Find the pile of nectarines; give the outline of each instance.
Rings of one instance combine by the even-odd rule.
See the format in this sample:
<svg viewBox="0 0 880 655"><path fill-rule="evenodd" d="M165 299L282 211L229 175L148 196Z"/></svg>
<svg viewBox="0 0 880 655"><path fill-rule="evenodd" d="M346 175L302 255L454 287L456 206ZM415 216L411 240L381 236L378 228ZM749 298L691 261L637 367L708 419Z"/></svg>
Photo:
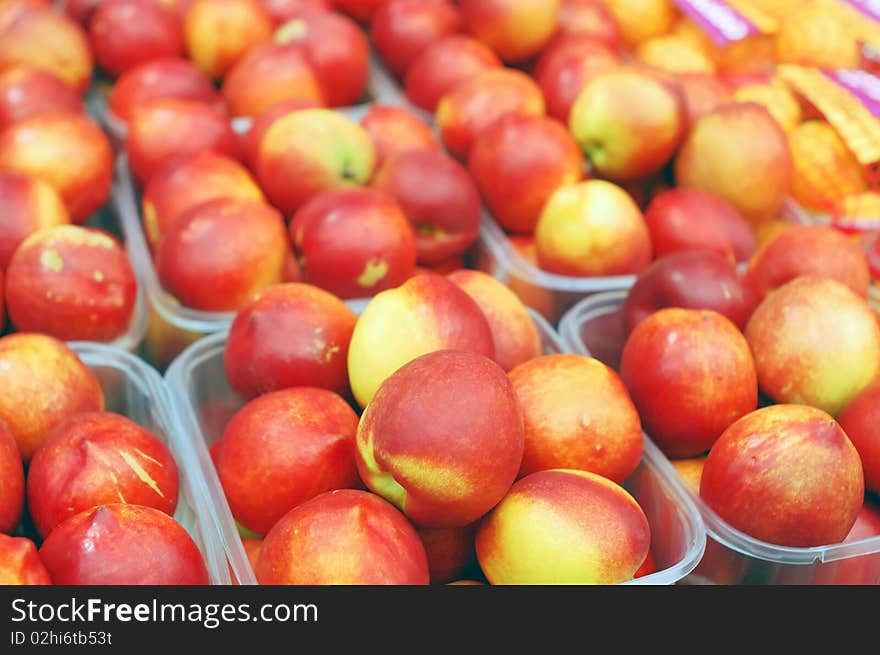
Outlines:
<svg viewBox="0 0 880 655"><path fill-rule="evenodd" d="M646 431L672 461L692 491L731 528L772 546L817 547L879 536L877 497L878 400L880 396L880 323L867 301L869 274L866 255L852 238L828 226L793 226L779 232L760 247L739 271L719 254L708 251L677 252L663 256L638 276L619 313L623 340L618 367ZM868 560L848 562L824 578L825 582L863 584L877 579L880 570ZM708 553L701 567L717 566L733 576L717 548Z"/></svg>
<svg viewBox="0 0 880 655"><path fill-rule="evenodd" d="M97 375L63 342L45 335L24 332L0 337L0 382L4 391L0 400L0 584L209 584L209 578L201 550L186 530L173 518L179 497L179 470L170 450L161 437L121 414L105 411L105 396Z"/></svg>
<svg viewBox="0 0 880 655"><path fill-rule="evenodd" d="M247 400L224 425L211 449L212 460L258 581L263 584L407 584L446 583L463 579L499 584L556 583L617 583L656 571L650 551L652 533L645 511L623 486L642 459L642 432L638 413L619 375L597 360L577 355L543 353L540 331L526 307L503 283L482 272L461 269L446 276L422 272L397 287L377 293L358 317L334 295L306 283L271 285L237 313L223 351L228 384Z"/></svg>

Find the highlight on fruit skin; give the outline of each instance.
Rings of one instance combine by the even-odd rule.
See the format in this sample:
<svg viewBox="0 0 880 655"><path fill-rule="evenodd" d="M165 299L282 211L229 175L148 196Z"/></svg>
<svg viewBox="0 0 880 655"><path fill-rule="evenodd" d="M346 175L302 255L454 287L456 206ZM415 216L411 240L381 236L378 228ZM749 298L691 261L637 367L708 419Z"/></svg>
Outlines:
<svg viewBox="0 0 880 655"><path fill-rule="evenodd" d="M554 469L534 473L518 481L482 522L477 532L476 549L481 568L491 584L617 584L631 580L648 555L651 541L651 530L645 513L636 500L621 486L599 475L583 471Z"/></svg>

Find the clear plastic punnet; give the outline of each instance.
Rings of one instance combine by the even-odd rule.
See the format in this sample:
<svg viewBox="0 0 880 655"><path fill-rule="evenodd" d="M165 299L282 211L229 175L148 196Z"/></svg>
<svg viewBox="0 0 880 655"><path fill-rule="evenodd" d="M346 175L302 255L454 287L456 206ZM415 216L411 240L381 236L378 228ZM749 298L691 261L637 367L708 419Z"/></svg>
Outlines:
<svg viewBox="0 0 880 655"><path fill-rule="evenodd" d="M246 402L228 386L223 363L226 334L219 333L203 338L191 346L169 367L165 376L175 409L176 438L188 442L194 459L187 464L198 468L198 473L204 479L230 569L242 584L256 584L256 579L244 551L238 531L209 454L209 449L221 436L228 420ZM705 533L698 511L679 481L674 471L650 440L646 440L642 462L624 485L637 500L647 515L652 531L652 550L658 571L627 584L646 584L665 585L677 583L690 573L700 560L706 542ZM562 353L562 344L550 325L533 310L532 315L541 333L544 353Z"/></svg>
<svg viewBox="0 0 880 655"><path fill-rule="evenodd" d="M222 543L219 539L213 515L206 511L207 489L201 474L188 463L192 458L188 451L191 446L173 429L172 408L166 385L157 371L137 357L117 347L90 342L69 342L70 346L97 377L104 393L106 410L123 415L151 431L169 446L180 474L179 497L174 517L191 535L203 554L212 584L229 584L230 576Z"/></svg>
<svg viewBox="0 0 880 655"><path fill-rule="evenodd" d="M577 302L590 295L602 292L629 288L634 282L635 276L627 275L600 277L581 277L565 276L546 272L528 261L519 254L503 230L488 213L484 213L481 224L480 235L473 254L475 267L499 279L515 292L526 305L533 308L551 323L556 324L564 313Z"/></svg>
<svg viewBox="0 0 880 655"><path fill-rule="evenodd" d="M698 566L682 582L686 584L770 585L790 584L799 585L880 584L880 536L851 542L806 548L784 547L758 540L734 528L724 521L695 494L687 492L701 513L707 536L705 552ZM563 317L559 327L565 351L593 356L617 370L626 338L621 309L626 297L626 291L596 294L578 303ZM673 475L678 475L667 458L661 454L662 469ZM880 318L880 303L873 306Z"/></svg>

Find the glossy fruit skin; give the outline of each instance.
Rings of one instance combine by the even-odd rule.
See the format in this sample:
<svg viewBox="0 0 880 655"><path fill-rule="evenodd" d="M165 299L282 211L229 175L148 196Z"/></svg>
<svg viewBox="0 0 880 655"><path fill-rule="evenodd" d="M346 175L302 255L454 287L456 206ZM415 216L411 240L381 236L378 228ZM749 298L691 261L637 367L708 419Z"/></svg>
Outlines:
<svg viewBox="0 0 880 655"><path fill-rule="evenodd" d="M33 541L25 537L13 537L0 533L0 585L51 585L52 581L48 572L40 559L37 548Z"/></svg>
<svg viewBox="0 0 880 655"><path fill-rule="evenodd" d="M333 12L307 14L302 18L284 24L276 30L274 37L276 43L295 45L301 49L306 61L314 73L324 100L329 107L344 107L357 104L361 101L367 89L369 74L370 44L364 32L354 21L343 15Z"/></svg>
<svg viewBox="0 0 880 655"><path fill-rule="evenodd" d="M93 16L89 24L90 43L98 64L103 71L114 77L140 64L162 57L182 57L185 49L181 24L175 15L156 0L104 0Z"/></svg>
<svg viewBox="0 0 880 655"><path fill-rule="evenodd" d="M128 69L118 77L111 90L108 105L113 116L125 122L129 121L138 107L154 100L169 99L194 100L221 109L223 100L209 76L191 62L181 58L163 58L150 59L150 60Z"/></svg>
<svg viewBox="0 0 880 655"><path fill-rule="evenodd" d="M299 283L289 283L268 287L238 311L232 323L224 352L224 366L230 386L246 398L285 388L306 386L324 388L344 396L348 392L347 353L357 316L345 303L330 293L311 285Z"/></svg>
<svg viewBox="0 0 880 655"><path fill-rule="evenodd" d="M492 48L506 63L526 63L539 53L554 34L557 24L561 0L460 0L459 4L466 29Z"/></svg>
<svg viewBox="0 0 880 655"><path fill-rule="evenodd" d="M583 155L563 124L549 118L512 114L501 118L487 128L475 141L468 158L468 167L493 217L506 231L517 233L533 233L544 206L551 195L561 186L578 182L585 177Z"/></svg>
<svg viewBox="0 0 880 655"><path fill-rule="evenodd" d="M550 196L542 211L535 229L535 253L540 268L549 272L570 276L605 276L638 274L648 266L652 257L650 237L642 213L629 194L617 185L602 179L590 179L578 183L561 186Z"/></svg>
<svg viewBox="0 0 880 655"><path fill-rule="evenodd" d="M238 138L232 128L229 115L212 106L191 100L171 98L151 101L135 109L128 126L124 146L133 175L141 185L146 185L161 168L174 160L192 156L203 151L209 151L235 159L240 158L240 146Z"/></svg>
<svg viewBox="0 0 880 655"><path fill-rule="evenodd" d="M398 154L377 171L372 181L372 186L392 196L397 202L414 230L419 264L434 265L463 253L474 244L478 236L482 205L476 186L464 166L448 155L435 150L417 149Z"/></svg>
<svg viewBox="0 0 880 655"><path fill-rule="evenodd" d="M752 228L733 205L718 196L702 190L677 187L663 191L652 197L645 211L645 220L650 232L656 258L681 250L700 249L713 250L735 262L744 262L749 260L757 249L756 237Z"/></svg>
<svg viewBox="0 0 880 655"><path fill-rule="evenodd" d="M82 114L65 111L57 111L50 113L37 115L14 124L0 134L0 169L40 178L52 185L61 197L73 222L83 223L106 203L110 194L113 171L113 150L108 138L98 124Z"/></svg>
<svg viewBox="0 0 880 655"><path fill-rule="evenodd" d="M858 241L831 226L817 225L795 225L770 239L750 258L746 274L747 279L761 298L777 288L801 275L812 274L830 277L844 284L861 297L867 297L871 278L867 257Z"/></svg>
<svg viewBox="0 0 880 655"><path fill-rule="evenodd" d="M406 96L413 104L429 112L434 112L442 97L451 91L460 83L487 69L501 67L501 61L493 51L484 44L470 36L462 34L452 34L426 47L410 64L404 78L404 88Z"/></svg>
<svg viewBox="0 0 880 655"><path fill-rule="evenodd" d="M462 350L475 352L494 359L494 342L491 328L479 305L465 292L454 283L441 275L429 272L419 272L398 287L381 292L371 299L358 319L349 348L348 371L354 397L361 407L366 407L383 382L400 367L418 357L439 350Z"/></svg>
<svg viewBox="0 0 880 655"><path fill-rule="evenodd" d="M187 307L206 311L236 311L261 290L281 281L289 248L283 218L277 210L263 202L223 198L199 205L183 214L160 242L155 258L158 277L163 286Z"/></svg>
<svg viewBox="0 0 880 655"><path fill-rule="evenodd" d="M627 296L623 309L627 332L631 332L637 325L654 312L665 307L680 307L688 309L704 309L716 311L726 317L742 330L759 302L757 296L732 262L715 252L704 250L677 251L657 259L640 274Z"/></svg>
<svg viewBox="0 0 880 655"><path fill-rule="evenodd" d="M568 121L570 130L590 160L598 175L620 182L629 182L645 180L658 173L675 155L685 134L685 117L683 101L676 87L655 74L631 66L614 68L597 74L581 91L571 108Z"/></svg>
<svg viewBox="0 0 880 655"><path fill-rule="evenodd" d="M484 272L461 267L446 275L448 279L464 290L478 305L485 316L492 332L494 349L494 359L504 370L510 372L513 368L542 354L543 344L537 325L525 305L511 289L498 279Z"/></svg>
<svg viewBox="0 0 880 655"><path fill-rule="evenodd" d="M417 257L416 242L412 227L396 200L390 195L376 189L362 188L331 191L316 196L297 211L290 223L290 235L301 266L305 281L327 290L343 299L362 298L398 286L412 275Z"/></svg>
<svg viewBox="0 0 880 655"><path fill-rule="evenodd" d="M29 236L39 230L70 223L70 218L61 198L55 189L48 183L41 179L17 173L0 172L0 269L5 271L16 249Z"/></svg>
<svg viewBox="0 0 880 655"><path fill-rule="evenodd" d="M560 37L550 44L541 55L536 63L533 74L544 95L547 107L547 114L568 125L571 109L583 89L595 75L619 65L619 59L616 53L604 44L587 37L574 35Z"/></svg>
<svg viewBox="0 0 880 655"><path fill-rule="evenodd" d="M552 469L534 473L516 482L505 497L482 522L477 532L476 547L479 564L491 584L616 584L631 580L650 550L651 530L644 511L633 497L621 486L594 473L563 469Z"/></svg>
<svg viewBox="0 0 880 655"><path fill-rule="evenodd" d="M358 416L343 398L329 390L310 387L294 387L264 394L250 401L229 420L221 438L212 449L212 458L233 515L240 524L254 533L264 535L290 510L322 493L336 489L360 487L354 456Z"/></svg>
<svg viewBox="0 0 880 655"><path fill-rule="evenodd" d="M222 79L232 67L249 49L271 39L273 28L273 21L257 0L196 0L189 5L183 18L183 26L188 58L213 78Z"/></svg>
<svg viewBox="0 0 880 655"><path fill-rule="evenodd" d="M842 542L852 527L863 504L864 480L858 453L837 422L822 410L802 405L777 404L752 412L730 426L718 440L710 452L701 475L700 496L723 520L756 539L783 546L810 547ZM791 497L792 484L797 485L797 496Z"/></svg>
<svg viewBox="0 0 880 655"><path fill-rule="evenodd" d="M79 512L107 503L122 502L153 507L172 517L178 503L179 470L169 448L157 435L124 416L110 412L90 412L72 416L53 430L32 459L28 472L28 507L38 533L44 538L60 523Z"/></svg>
<svg viewBox="0 0 880 655"><path fill-rule="evenodd" d="M415 529L398 510L378 496L361 490L337 490L320 495L290 511L273 528L264 540L254 569L259 584L313 584L426 585L430 577L425 550Z"/></svg>
<svg viewBox="0 0 880 655"><path fill-rule="evenodd" d="M94 64L87 33L73 20L49 6L23 2L8 2L6 12L0 18L0 70L23 64L46 70L55 74L83 94L92 79Z"/></svg>
<svg viewBox="0 0 880 655"><path fill-rule="evenodd" d="M810 405L836 416L862 391L874 382L880 374L880 323L864 298L833 278L813 274L800 276L771 292L756 308L744 331L753 354L761 390L775 402Z"/></svg>
<svg viewBox="0 0 880 655"><path fill-rule="evenodd" d="M0 421L0 534L12 534L17 528L23 512L25 503L25 475L21 456L15 439L4 422Z"/></svg>
<svg viewBox="0 0 880 655"><path fill-rule="evenodd" d="M730 423L755 410L758 403L758 386L755 365L746 339L731 321L714 311L673 308L664 308L650 315L631 332L625 344L621 359L620 373L639 412L645 431L669 457L691 457L708 451Z"/></svg>
<svg viewBox="0 0 880 655"><path fill-rule="evenodd" d="M255 117L269 110L281 102L299 101L316 106L324 106L325 98L315 73L300 46L287 43L266 42L248 50L236 63L224 77L222 88L223 97L233 116L246 117Z"/></svg>
<svg viewBox="0 0 880 655"><path fill-rule="evenodd" d="M13 333L0 338L0 382L5 390L0 400L0 415L15 438L23 460L28 462L51 430L70 416L83 412L104 410L104 394L98 378L64 342L50 336L33 333Z"/></svg>
<svg viewBox="0 0 880 655"><path fill-rule="evenodd" d="M478 353L458 350L441 350L420 356L403 365L383 382L366 408L358 426L356 459L359 473L367 487L394 503L416 524L427 527L463 527L482 517L504 497L516 477L522 459L524 443L522 417L513 388L503 369L495 362Z"/></svg>
<svg viewBox="0 0 880 655"><path fill-rule="evenodd" d="M123 246L113 238L92 228L70 225L47 228L28 237L17 248L6 271L5 298L10 319L19 331L46 333L66 341L79 340L109 342L124 335L130 328L137 298L138 285L134 269Z"/></svg>
<svg viewBox="0 0 880 655"><path fill-rule="evenodd" d="M861 459L865 478L865 485L867 490L874 493L880 493L880 381L866 388L848 404L839 417L839 423L857 450Z"/></svg>
<svg viewBox="0 0 880 655"><path fill-rule="evenodd" d="M393 105L373 103L361 120L361 124L372 140L376 151L376 168L377 172L394 156L413 149L425 149L440 152L441 148L431 128L426 121L407 110Z"/></svg>
<svg viewBox="0 0 880 655"><path fill-rule="evenodd" d="M643 448L642 428L638 413L620 376L610 368L593 358L569 354L550 354L535 358L521 364L508 373L523 412L525 430L525 450L519 474L520 478L542 470L563 468L590 471L621 484L634 472L642 458Z"/></svg>
<svg viewBox="0 0 880 655"><path fill-rule="evenodd" d="M727 103L696 121L685 136L674 162L674 173L678 186L702 189L720 196L732 204L747 219L756 222L777 216L791 188L793 163L786 135L764 107L755 103Z"/></svg>
<svg viewBox="0 0 880 655"><path fill-rule="evenodd" d="M57 526L43 543L38 552L56 585L206 585L210 582L203 556L194 540L180 524L163 512L149 507L123 504L111 504L80 512Z"/></svg>
<svg viewBox="0 0 880 655"><path fill-rule="evenodd" d="M528 116L541 116L545 114L545 103L540 89L531 77L520 71L509 68L499 68L485 71L459 84L441 99L437 106L435 118L442 142L453 156L465 161L476 139L497 120L509 114L516 114Z"/></svg>
<svg viewBox="0 0 880 655"><path fill-rule="evenodd" d="M290 217L307 202L322 192L364 186L374 174L376 157L375 149L365 129L344 115L333 110L316 108L299 110L283 116L274 121L261 138L254 169L261 187L274 206Z"/></svg>
<svg viewBox="0 0 880 655"><path fill-rule="evenodd" d="M203 203L224 198L236 198L241 200L264 201L265 197L251 173L237 160L206 150L190 156L177 158L163 166L151 177L144 189L141 199L142 220L148 245L154 253L165 235L186 212Z"/></svg>
<svg viewBox="0 0 880 655"><path fill-rule="evenodd" d="M51 72L43 69L22 65L9 68L0 73L0 132L15 122L34 116L58 110L83 113L84 106L82 100L76 89Z"/></svg>
<svg viewBox="0 0 880 655"><path fill-rule="evenodd" d="M453 3L446 0L427 1L419 0L390 0L379 7L371 23L370 30L371 37L377 52L383 63L399 80L403 78L410 63L428 46L444 37L457 32L463 27L459 8Z"/></svg>

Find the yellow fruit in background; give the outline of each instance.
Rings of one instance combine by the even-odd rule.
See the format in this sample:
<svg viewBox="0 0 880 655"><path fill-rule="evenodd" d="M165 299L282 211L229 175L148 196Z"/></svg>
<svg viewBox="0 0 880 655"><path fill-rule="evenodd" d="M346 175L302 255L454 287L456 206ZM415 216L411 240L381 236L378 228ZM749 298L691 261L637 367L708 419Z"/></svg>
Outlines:
<svg viewBox="0 0 880 655"><path fill-rule="evenodd" d="M604 0L605 5L618 25L622 39L628 46L633 47L650 38L666 34L670 32L677 18L677 10L671 0Z"/></svg>
<svg viewBox="0 0 880 655"><path fill-rule="evenodd" d="M737 89L733 95L735 100L742 102L756 102L765 106L773 117L780 125L784 131L788 132L800 123L802 119L802 112L801 107L796 97L789 87L781 80L774 79L766 83L760 83L748 84Z"/></svg>
<svg viewBox="0 0 880 655"><path fill-rule="evenodd" d="M842 216L849 219L862 220L880 221L880 193L873 191L867 191L849 195L843 200L842 212Z"/></svg>
<svg viewBox="0 0 880 655"><path fill-rule="evenodd" d="M800 124L789 132L788 136L794 167L792 186L792 195L800 204L809 209L830 212L837 211L845 197L868 190L864 169L832 126L822 120L811 120Z"/></svg>
<svg viewBox="0 0 880 655"><path fill-rule="evenodd" d="M757 241L759 247L771 240L779 234L792 227L792 223L780 218L773 218L760 223L755 226L755 233Z"/></svg>
<svg viewBox="0 0 880 655"><path fill-rule="evenodd" d="M715 69L713 61L705 55L701 49L688 40L672 35L663 35L665 36L654 37L640 44L636 50L635 55L636 59L648 65L661 70L677 73L713 73Z"/></svg>
<svg viewBox="0 0 880 655"><path fill-rule="evenodd" d="M784 63L831 68L857 68L860 63L860 47L856 36L841 17L829 8L819 5L812 5L793 12L781 22L777 36L777 58L780 63Z"/></svg>
<svg viewBox="0 0 880 655"><path fill-rule="evenodd" d="M776 41L774 37L769 35L760 34L730 43L727 47L718 50L716 61L718 70L725 73L737 73L746 74L771 72L776 64Z"/></svg>
<svg viewBox="0 0 880 655"><path fill-rule="evenodd" d="M718 48L702 28L694 23L686 17L681 17L674 25L670 34L689 43L693 47L697 49L707 58L713 60L717 53Z"/></svg>

